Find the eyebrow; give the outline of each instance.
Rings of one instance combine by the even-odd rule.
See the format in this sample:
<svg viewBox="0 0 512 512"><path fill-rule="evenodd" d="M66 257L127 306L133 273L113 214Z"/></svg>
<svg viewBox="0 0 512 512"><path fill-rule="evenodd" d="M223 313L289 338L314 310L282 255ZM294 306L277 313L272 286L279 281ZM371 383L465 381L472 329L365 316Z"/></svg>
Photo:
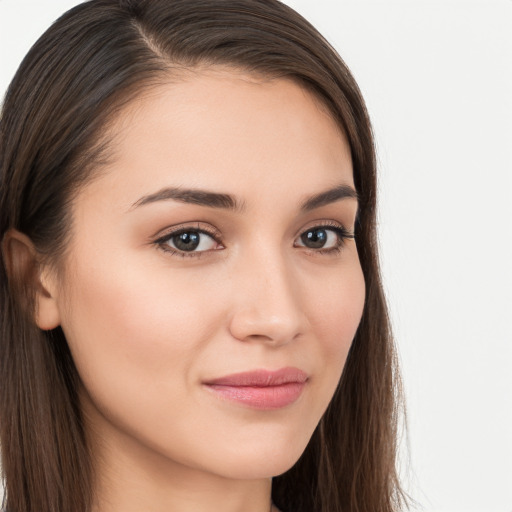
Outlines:
<svg viewBox="0 0 512 512"><path fill-rule="evenodd" d="M348 185L343 184L309 197L301 203L300 209L301 213L305 213L309 211L344 199L351 198L358 201L358 195L355 189Z"/></svg>
<svg viewBox="0 0 512 512"><path fill-rule="evenodd" d="M189 204L195 204L212 208L229 210L235 212L242 213L246 208L245 202L238 200L230 194L213 192L199 189L187 189L176 187L166 187L152 194L148 195L142 197L133 204L129 211L144 205L154 203L159 201L172 200ZM300 206L300 212L305 213L312 210L347 198L358 199L358 194L351 186L343 184L327 190L310 196L303 200Z"/></svg>
<svg viewBox="0 0 512 512"><path fill-rule="evenodd" d="M243 212L245 208L245 204L239 201L231 195L224 193L220 193L197 189L187 189L176 187L166 187L152 194L148 195L142 197L133 204L130 210L148 204L160 201L173 200L180 202L205 206L213 208L230 210L236 212Z"/></svg>

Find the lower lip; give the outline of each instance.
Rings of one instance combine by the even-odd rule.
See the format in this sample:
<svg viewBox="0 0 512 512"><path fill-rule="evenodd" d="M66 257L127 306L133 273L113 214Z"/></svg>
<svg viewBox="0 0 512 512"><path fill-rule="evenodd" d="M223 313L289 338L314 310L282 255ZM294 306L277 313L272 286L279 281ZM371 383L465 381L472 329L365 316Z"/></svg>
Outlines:
<svg viewBox="0 0 512 512"><path fill-rule="evenodd" d="M265 410L279 409L291 404L297 400L304 389L305 383L293 382L275 386L258 387L252 386L230 386L210 384L206 387L222 398L228 400L244 404L253 408Z"/></svg>

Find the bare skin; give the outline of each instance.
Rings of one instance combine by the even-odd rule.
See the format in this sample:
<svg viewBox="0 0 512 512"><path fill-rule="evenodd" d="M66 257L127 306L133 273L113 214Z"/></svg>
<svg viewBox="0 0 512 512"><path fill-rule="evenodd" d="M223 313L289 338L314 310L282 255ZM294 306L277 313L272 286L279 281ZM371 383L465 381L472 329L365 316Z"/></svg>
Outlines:
<svg viewBox="0 0 512 512"><path fill-rule="evenodd" d="M83 383L82 404L97 466L96 512L269 512L272 477L285 472L299 459L333 395L362 314L365 286L353 233L358 201L346 195L300 210L307 198L338 187L354 188L350 150L343 134L318 101L298 85L286 80L261 80L232 69L209 69L157 88L130 104L112 127L115 138L113 159L104 173L81 191L74 202L72 239L62 273L42 269L43 294L39 292L37 322L45 330L61 324ZM233 373L257 369L276 369L295 366L309 375L302 393L294 403L267 411L220 398L206 388L204 381ZM166 188L195 189L231 195L241 208L227 209L154 196ZM185 230L200 243L192 250L180 248L175 230ZM326 242L310 246L308 232Z"/></svg>

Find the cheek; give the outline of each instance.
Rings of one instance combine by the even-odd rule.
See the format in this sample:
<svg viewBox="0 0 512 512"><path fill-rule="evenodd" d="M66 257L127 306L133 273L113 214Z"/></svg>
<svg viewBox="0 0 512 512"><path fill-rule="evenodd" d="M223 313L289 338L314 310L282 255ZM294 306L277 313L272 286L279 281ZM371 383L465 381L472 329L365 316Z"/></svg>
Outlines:
<svg viewBox="0 0 512 512"><path fill-rule="evenodd" d="M343 371L348 353L360 322L362 316L365 300L365 280L358 259L355 260L334 278L324 280L324 286L321 293L317 293L310 302L313 312L311 316L313 320L312 330L315 334L316 346L315 354L317 367L322 368L322 372L317 381L319 399L315 405L318 419L322 416L330 402L337 387Z"/></svg>
<svg viewBox="0 0 512 512"><path fill-rule="evenodd" d="M175 273L134 257L130 260L112 256L113 264L96 265L92 268L78 264L74 274L75 285L68 298L67 314L63 318L62 326L85 391L82 405L93 429L110 439L111 425L118 432L129 433L128 437L181 460L195 453L194 441L200 433L189 434L192 425L201 425L205 423L197 403L197 377L202 355L212 340L212 336L219 328L219 308L212 295L218 287L202 282L183 272ZM175 411L180 411L178 422Z"/></svg>
<svg viewBox="0 0 512 512"><path fill-rule="evenodd" d="M359 262L353 261L343 272L339 277L324 280L324 286L311 302L311 306L314 310L314 325L313 330L319 339L324 341L321 345L329 357L333 357L338 361L346 356L362 316L365 298L365 282Z"/></svg>
<svg viewBox="0 0 512 512"><path fill-rule="evenodd" d="M183 384L178 376L186 375L213 328L214 319L207 306L215 303L210 300L198 301L199 291L193 282L186 282L182 279L170 279L167 283L161 270L144 264L113 257L116 265L106 263L92 267L77 266L73 275L74 285L66 300L66 312L63 316L62 326L69 344L77 368L85 386L91 394L103 394L103 389L136 394L139 389L152 387L173 386L178 395Z"/></svg>

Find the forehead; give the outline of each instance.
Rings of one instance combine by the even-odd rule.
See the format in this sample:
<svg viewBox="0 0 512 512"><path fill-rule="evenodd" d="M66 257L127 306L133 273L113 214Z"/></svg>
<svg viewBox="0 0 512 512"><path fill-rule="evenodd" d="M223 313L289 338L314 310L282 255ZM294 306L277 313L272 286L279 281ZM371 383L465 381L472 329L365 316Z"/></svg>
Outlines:
<svg viewBox="0 0 512 512"><path fill-rule="evenodd" d="M350 149L343 133L321 100L294 81L287 79L269 79L230 69L216 68L187 72L172 80L152 88L134 99L119 115L108 131L112 141L112 157L101 180L101 191L126 192L125 202L138 200L134 195L150 194L160 187L172 185L227 191L236 194L267 194L280 187L287 192L320 189L330 185L353 184Z"/></svg>

